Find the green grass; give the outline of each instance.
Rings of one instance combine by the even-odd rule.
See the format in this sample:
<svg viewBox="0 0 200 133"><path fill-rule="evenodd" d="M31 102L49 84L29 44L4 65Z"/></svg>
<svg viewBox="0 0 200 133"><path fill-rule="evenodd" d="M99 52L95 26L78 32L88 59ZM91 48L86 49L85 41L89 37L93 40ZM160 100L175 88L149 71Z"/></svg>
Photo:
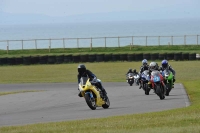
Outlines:
<svg viewBox="0 0 200 133"><path fill-rule="evenodd" d="M200 46L198 45L173 45L167 46L169 45L155 46L138 46L134 45L130 50L130 46L122 47L112 47L102 48L104 47L97 48L93 48L91 51L90 48L77 48L55 49L51 49L50 53L49 50L50 49L43 49L19 50L9 50L7 55L7 51L5 50L0 50L0 56L3 57L11 57L16 56L14 57L20 56L39 55L49 55L72 54L80 54L105 53L145 53L150 53L159 52L157 53L164 52L187 52L192 53L190 52L200 53Z"/></svg>
<svg viewBox="0 0 200 133"><path fill-rule="evenodd" d="M194 133L200 133L200 70L199 72L200 61L170 61L170 63L175 70L177 74L176 76L177 82L182 83L186 89L191 101L191 106L186 108L182 108L165 111L149 113L128 115L109 117L97 119L82 120L61 122L56 122L36 124L21 126L0 127L0 133L25 133L29 132L38 133L61 133L65 132L70 133L94 133L131 133L135 132L140 133ZM14 66L1 66L0 69L1 76L0 83L8 83L47 82L77 82L76 76L77 72L77 63L73 64L51 65ZM85 63L88 69L92 70L103 82L125 82L125 74L129 68L136 68L138 71L141 64L141 62L110 62L106 63Z"/></svg>

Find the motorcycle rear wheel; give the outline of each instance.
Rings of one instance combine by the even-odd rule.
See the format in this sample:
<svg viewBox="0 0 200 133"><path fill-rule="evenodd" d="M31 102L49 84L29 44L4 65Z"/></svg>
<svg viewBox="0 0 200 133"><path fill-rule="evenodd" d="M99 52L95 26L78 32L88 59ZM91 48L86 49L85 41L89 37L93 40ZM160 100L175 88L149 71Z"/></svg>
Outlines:
<svg viewBox="0 0 200 133"><path fill-rule="evenodd" d="M85 95L85 99L88 106L93 110L97 109L96 108L96 105L95 100L91 98L89 93L86 93Z"/></svg>

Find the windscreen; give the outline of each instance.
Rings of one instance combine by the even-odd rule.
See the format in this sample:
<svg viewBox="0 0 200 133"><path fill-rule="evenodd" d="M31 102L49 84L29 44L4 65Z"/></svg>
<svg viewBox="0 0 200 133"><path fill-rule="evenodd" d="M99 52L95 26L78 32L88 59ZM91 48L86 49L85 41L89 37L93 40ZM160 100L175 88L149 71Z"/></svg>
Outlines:
<svg viewBox="0 0 200 133"><path fill-rule="evenodd" d="M85 85L88 79L88 77L81 77L80 82L80 83L81 86Z"/></svg>
<svg viewBox="0 0 200 133"><path fill-rule="evenodd" d="M156 70L154 71L152 71L151 75L154 76L159 76L160 72Z"/></svg>

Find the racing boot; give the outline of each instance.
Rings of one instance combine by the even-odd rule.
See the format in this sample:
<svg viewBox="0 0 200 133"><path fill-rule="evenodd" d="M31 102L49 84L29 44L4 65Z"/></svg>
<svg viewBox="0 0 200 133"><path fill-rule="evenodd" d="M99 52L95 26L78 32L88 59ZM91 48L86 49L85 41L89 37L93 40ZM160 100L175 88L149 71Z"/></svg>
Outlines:
<svg viewBox="0 0 200 133"><path fill-rule="evenodd" d="M107 93L103 86L102 85L101 89L103 97L103 99L106 99L107 97Z"/></svg>
<svg viewBox="0 0 200 133"><path fill-rule="evenodd" d="M173 77L173 81L172 88L174 88L175 77L174 79Z"/></svg>
<svg viewBox="0 0 200 133"><path fill-rule="evenodd" d="M80 91L78 95L79 97L83 97Z"/></svg>

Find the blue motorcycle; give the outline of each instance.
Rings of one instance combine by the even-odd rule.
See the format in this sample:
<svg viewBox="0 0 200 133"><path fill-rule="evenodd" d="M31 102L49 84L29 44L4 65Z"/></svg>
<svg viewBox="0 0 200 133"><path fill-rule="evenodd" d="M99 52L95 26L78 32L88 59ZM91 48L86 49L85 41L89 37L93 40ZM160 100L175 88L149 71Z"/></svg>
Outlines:
<svg viewBox="0 0 200 133"><path fill-rule="evenodd" d="M146 70L142 72L141 75L141 81L140 81L142 88L145 92L146 96L147 94L148 96L151 89L150 87L149 89L148 83L150 79L149 75L149 71L147 70Z"/></svg>

